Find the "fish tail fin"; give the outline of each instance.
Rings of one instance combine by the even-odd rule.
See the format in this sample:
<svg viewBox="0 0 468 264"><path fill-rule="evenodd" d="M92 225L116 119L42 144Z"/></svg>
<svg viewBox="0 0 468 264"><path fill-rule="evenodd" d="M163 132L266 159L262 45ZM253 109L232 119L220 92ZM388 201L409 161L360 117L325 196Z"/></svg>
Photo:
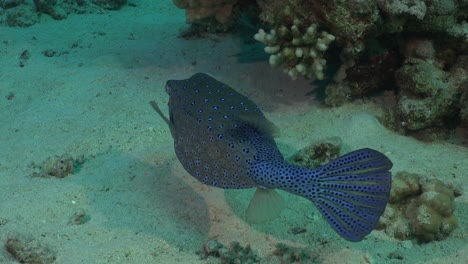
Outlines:
<svg viewBox="0 0 468 264"><path fill-rule="evenodd" d="M393 164L384 154L368 148L355 151L341 157L317 169L318 176L315 181L316 190L316 194L312 195L311 199L327 221L340 236L350 241L360 241L374 229L388 202L391 188L391 175L390 170Z"/></svg>
<svg viewBox="0 0 468 264"><path fill-rule="evenodd" d="M252 199L251 200L246 212L246 218L247 222L252 223L261 223L269 221L277 217L285 206L285 201L281 196L275 189L257 188Z"/></svg>

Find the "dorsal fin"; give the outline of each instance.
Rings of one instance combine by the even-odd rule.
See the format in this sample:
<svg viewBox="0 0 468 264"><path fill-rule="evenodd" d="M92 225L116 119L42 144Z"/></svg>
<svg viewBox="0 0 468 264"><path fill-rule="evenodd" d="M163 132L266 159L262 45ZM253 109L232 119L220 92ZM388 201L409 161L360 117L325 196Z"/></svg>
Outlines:
<svg viewBox="0 0 468 264"><path fill-rule="evenodd" d="M238 118L242 121L256 128L261 132L270 135L275 138L280 136L280 132L278 127L272 122L267 119L267 118L263 116L253 115L239 115Z"/></svg>

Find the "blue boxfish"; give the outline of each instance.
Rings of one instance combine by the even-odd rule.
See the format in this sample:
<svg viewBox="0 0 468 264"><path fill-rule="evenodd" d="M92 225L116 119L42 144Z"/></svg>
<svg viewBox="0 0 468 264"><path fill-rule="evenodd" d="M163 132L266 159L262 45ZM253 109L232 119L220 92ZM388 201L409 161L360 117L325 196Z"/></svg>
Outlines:
<svg viewBox="0 0 468 264"><path fill-rule="evenodd" d="M278 130L274 124L268 120L260 109L253 101L237 92L227 85L204 73L198 73L185 80L169 80L166 84L166 91L169 95L169 118L165 117L155 101L149 102L168 125L173 138L176 156L186 171L202 183L208 185L225 189L257 188L246 212L246 220L252 224L267 221L279 215L285 203L282 197L275 189L282 190L305 198L313 202L325 219L340 236L349 241L360 241L374 229L388 202L391 186L391 171L392 163L384 154L369 148L359 149L338 158L321 167L314 169L303 168L286 162L274 140Z"/></svg>

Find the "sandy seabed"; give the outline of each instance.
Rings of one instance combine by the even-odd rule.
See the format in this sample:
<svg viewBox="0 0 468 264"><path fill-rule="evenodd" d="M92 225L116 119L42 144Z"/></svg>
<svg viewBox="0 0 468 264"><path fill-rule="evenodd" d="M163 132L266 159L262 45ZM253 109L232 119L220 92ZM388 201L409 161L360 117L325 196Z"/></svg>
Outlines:
<svg viewBox="0 0 468 264"><path fill-rule="evenodd" d="M424 244L397 241L380 231L373 231L363 242L353 243L341 239L328 225L310 201L282 192L288 206L279 218L267 224L250 225L244 221L244 214L253 190L222 190L203 185L186 173L176 158L169 129L147 102L157 100L165 113L168 96L163 88L167 79L184 79L198 72L206 72L254 100L281 130L278 145L285 156L289 156L309 143L335 136L340 137L346 151L370 146L384 153L395 163L392 172L407 171L436 178L459 187L462 193L468 193L468 148L443 142L426 143L388 131L377 121L378 109L372 100L356 101L338 108L326 108L315 98L314 89L307 81L292 81L278 70L270 68L260 46L242 35L213 35L203 39L186 40L178 37L179 29L185 27L184 11L174 7L170 1L141 0L136 7L127 6L120 10L103 14L71 15L65 20L57 21L43 15L40 23L28 28L0 27L0 227L0 263L17 263L7 252L4 245L10 237L33 238L56 254L58 263L207 263L195 253L208 239L216 239L225 244L236 241L243 245L249 244L265 260L273 251L278 242L305 248L316 254L315 263L468 263L468 199L465 194L456 199L459 227L446 240ZM66 153L76 157L83 155L84 162L76 173L63 178L32 177L33 164L40 164L49 157ZM20 56L26 49L31 57L19 68ZM288 231L296 227L306 228L307 232L295 235ZM80 225L71 223L80 214L86 216ZM56 50L56 55L49 57L42 55L45 50ZM403 259L389 257L396 251Z"/></svg>

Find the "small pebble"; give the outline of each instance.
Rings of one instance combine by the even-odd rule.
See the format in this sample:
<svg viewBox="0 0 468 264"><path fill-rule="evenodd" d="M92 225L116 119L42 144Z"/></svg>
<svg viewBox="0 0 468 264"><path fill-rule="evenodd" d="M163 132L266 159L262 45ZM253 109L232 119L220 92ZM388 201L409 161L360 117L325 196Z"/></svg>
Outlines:
<svg viewBox="0 0 468 264"><path fill-rule="evenodd" d="M42 52L43 55L47 57L51 57L55 56L57 52L53 50L49 49L45 50Z"/></svg>

